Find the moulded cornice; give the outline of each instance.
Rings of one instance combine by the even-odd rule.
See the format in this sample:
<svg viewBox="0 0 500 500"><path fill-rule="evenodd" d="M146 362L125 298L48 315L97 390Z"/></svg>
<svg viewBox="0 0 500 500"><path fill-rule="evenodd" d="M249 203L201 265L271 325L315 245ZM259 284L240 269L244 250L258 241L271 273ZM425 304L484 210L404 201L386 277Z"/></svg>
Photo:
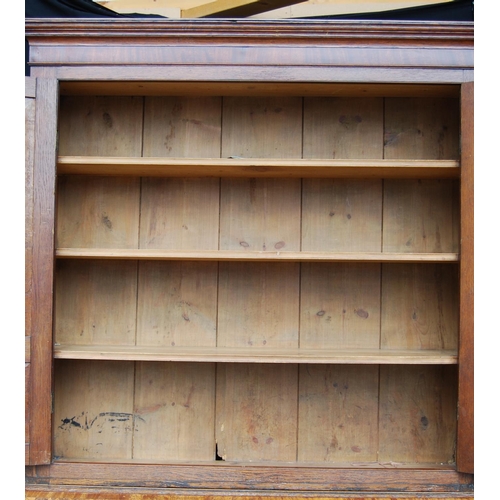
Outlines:
<svg viewBox="0 0 500 500"><path fill-rule="evenodd" d="M161 19L94 19L90 20L74 19L26 19L26 37L113 38L117 37L146 38L217 39L232 39L243 38L259 40L278 39L282 41L289 39L296 43L302 39L309 41L313 38L316 42L338 40L354 40L367 43L400 41L417 43L423 40L428 43L464 44L472 45L474 37L474 24L470 22L359 21L345 20L299 20L195 19L191 20Z"/></svg>
<svg viewBox="0 0 500 500"><path fill-rule="evenodd" d="M27 19L26 32L30 48L30 64L33 76L54 77L64 80L83 80L216 81L295 82L434 83L459 83L473 79L473 22L427 22L291 20L201 19L185 20L151 19Z"/></svg>

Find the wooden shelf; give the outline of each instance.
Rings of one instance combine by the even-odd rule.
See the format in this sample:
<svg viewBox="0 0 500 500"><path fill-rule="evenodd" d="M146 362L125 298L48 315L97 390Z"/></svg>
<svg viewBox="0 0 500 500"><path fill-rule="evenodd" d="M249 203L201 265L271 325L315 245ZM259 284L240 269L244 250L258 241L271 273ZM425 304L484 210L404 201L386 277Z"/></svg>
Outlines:
<svg viewBox="0 0 500 500"><path fill-rule="evenodd" d="M62 156L58 158L58 174L80 174L113 176L184 177L294 177L329 178L458 178L460 174L459 162L455 160L377 160L287 159L237 158L199 158L115 157Z"/></svg>
<svg viewBox="0 0 500 500"><path fill-rule="evenodd" d="M393 253L371 252L264 252L216 250L212 251L195 251L152 249L114 249L92 248L57 248L55 257L63 259L98 259L121 260L170 260L193 261L258 261L263 262L282 261L305 262L384 262L407 263L451 263L459 261L459 255L455 253Z"/></svg>
<svg viewBox="0 0 500 500"><path fill-rule="evenodd" d="M441 365L457 363L457 352L452 350L392 350L370 349L297 349L256 348L193 347L172 347L72 345L54 345L54 358L60 359L150 361L207 362L242 363L290 363L313 364L436 364Z"/></svg>

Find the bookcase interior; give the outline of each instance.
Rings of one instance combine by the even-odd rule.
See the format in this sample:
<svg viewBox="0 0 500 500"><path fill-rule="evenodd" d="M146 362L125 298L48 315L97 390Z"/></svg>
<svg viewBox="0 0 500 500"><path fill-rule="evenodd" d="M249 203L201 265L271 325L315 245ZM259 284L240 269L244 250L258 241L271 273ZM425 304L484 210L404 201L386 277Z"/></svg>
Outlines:
<svg viewBox="0 0 500 500"><path fill-rule="evenodd" d="M56 249L108 250L108 257L58 258L56 265L54 338L56 349L72 345L95 354L55 360L54 456L59 459L92 461L201 462L326 464L336 466L385 464L440 466L455 463L457 405L458 259L443 263L442 256L459 254L459 180L455 178L407 178L402 165L400 176L310 178L284 174L278 177L211 175L143 176L139 170L133 175L58 174ZM125 158L253 159L312 160L459 160L459 100L442 95L409 97L311 96L305 95L227 95L105 96L61 95L59 108L59 155L68 157ZM112 250L177 251L178 258L113 258ZM309 252L354 255L351 260L316 261L303 257ZM231 253L228 259L181 258L190 251ZM255 253L276 255L275 261L247 261L245 256ZM136 355L99 358L96 354L130 349ZM198 357L172 360L163 355L184 350ZM419 353L418 361L408 361L404 353ZM318 353L335 355L335 362L325 361ZM414 261L402 262L392 255L407 255ZM382 255L380 262L366 258L374 253ZM230 353L225 361L217 360L218 353ZM433 255L432 259L419 261L419 255ZM284 260L290 251L298 258Z"/></svg>

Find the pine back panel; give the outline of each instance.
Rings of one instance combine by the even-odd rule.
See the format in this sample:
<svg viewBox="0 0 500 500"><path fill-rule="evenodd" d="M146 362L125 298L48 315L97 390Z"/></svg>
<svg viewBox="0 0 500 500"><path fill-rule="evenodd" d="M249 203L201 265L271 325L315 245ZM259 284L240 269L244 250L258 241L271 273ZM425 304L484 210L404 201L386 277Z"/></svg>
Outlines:
<svg viewBox="0 0 500 500"><path fill-rule="evenodd" d="M124 362L77 362L80 377L69 376L70 363L60 361L56 365L55 454L68 458L104 458L150 460L207 460L350 463L381 462L439 463L453 461L456 397L453 367L418 366L300 365ZM56 342L65 343L208 347L315 348L451 349L457 344L457 276L455 267L444 264L247 263L243 262L197 263L157 261L59 261L56 282ZM451 180L315 179L145 178L59 176L57 246L193 250L378 252L452 252L458 249L457 185ZM63 98L60 121L60 154L83 155L214 158L456 158L458 154L458 102L446 99L295 97L231 97ZM118 438L109 414L124 414ZM81 423L105 418L101 427ZM393 436L390 428L395 421L399 427Z"/></svg>

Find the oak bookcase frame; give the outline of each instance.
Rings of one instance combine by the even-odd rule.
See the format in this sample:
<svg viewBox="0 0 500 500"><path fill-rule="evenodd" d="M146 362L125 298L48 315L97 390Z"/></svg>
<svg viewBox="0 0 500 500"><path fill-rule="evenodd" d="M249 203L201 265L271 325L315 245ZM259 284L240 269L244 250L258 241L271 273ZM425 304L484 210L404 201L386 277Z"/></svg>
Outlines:
<svg viewBox="0 0 500 500"><path fill-rule="evenodd" d="M27 154L27 166L32 165L32 178L27 173L27 281L27 408L26 487L60 490L66 487L132 488L139 493L150 489L204 496L217 491L240 496L253 492L263 495L300 496L372 492L397 494L469 496L473 488L473 23L461 23L203 20L187 21L161 20L41 20L26 21L26 35L30 44L31 77L27 78L27 99L34 99L36 110L31 117L32 156ZM166 168L173 177L185 174L186 163L140 158L119 159L58 156L58 117L60 96L153 96L178 95L268 95L389 97L452 97L459 103L459 154L455 161L426 162L391 162L308 161L252 160L189 162L193 177L199 175L202 166L209 176L298 177L309 175L319 178L356 176L364 178L371 168L375 177L405 176L455 178L459 183L460 228L459 249L439 257L458 265L459 283L458 305L459 313L457 350L447 354L444 362L438 352L433 362L457 364L458 402L455 464L439 466L393 464L303 465L260 463L152 463L57 459L53 454L54 358L137 359L137 353L97 349L85 354L81 348L61 349L53 343L55 259L119 259L219 261L238 259L229 251L170 255L160 252L109 251L55 248L57 173L90 173L107 168L146 175L162 175ZM260 353L253 356L234 350L228 353L212 352L203 361L212 361L258 362ZM360 259L349 254L297 253L290 260L346 261ZM408 261L407 254L367 255L361 259L377 262ZM301 352L284 352L284 363L310 362L319 358L300 359ZM163 352L144 352L145 360L168 359ZM275 260L257 252L244 260ZM397 363L420 363L407 353ZM186 354L178 359L196 360L197 353ZM358 354L352 352L352 363L362 363ZM387 363L384 359L372 358L372 363ZM416 260L434 259L421 254ZM411 174L400 174L407 167Z"/></svg>

